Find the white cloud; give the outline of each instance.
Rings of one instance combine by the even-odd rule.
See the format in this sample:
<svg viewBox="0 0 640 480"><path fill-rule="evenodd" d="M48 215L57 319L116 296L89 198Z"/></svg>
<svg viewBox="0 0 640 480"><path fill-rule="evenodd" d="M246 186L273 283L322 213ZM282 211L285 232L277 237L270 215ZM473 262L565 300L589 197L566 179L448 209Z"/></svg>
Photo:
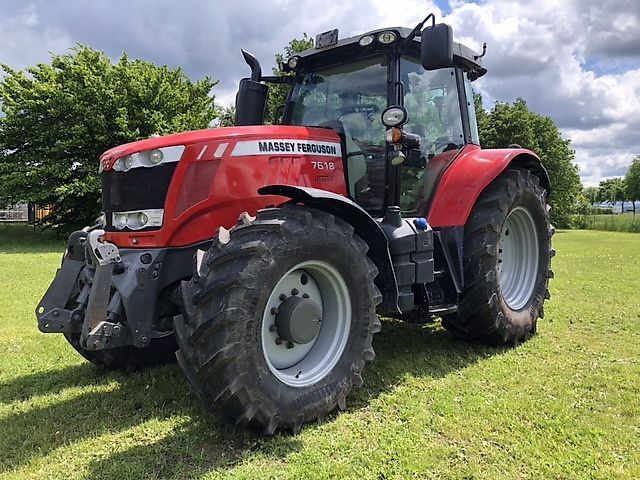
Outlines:
<svg viewBox="0 0 640 480"><path fill-rule="evenodd" d="M496 100L511 101L518 97L525 98L532 110L550 116L573 143L584 182L596 183L603 177L620 174L640 150L640 2L636 0L481 0L477 3L450 0L451 13L443 19L453 26L456 39L477 50L487 41L488 49L484 62L490 72L476 83L489 105ZM3 0L3 15L0 19L0 62L19 68L48 60L48 51L63 53L75 42L86 43L116 59L125 50L130 56L183 68L194 80L208 74L221 81L214 90L218 103L232 104L239 78L249 73L239 53L240 47L252 51L262 62L264 71L270 71L274 57L292 37L300 38L305 31L309 35L339 27L341 38L384 26L413 26L432 10L441 22L441 12L434 1L396 0L391 6L384 0L354 0L329 8L326 1L277 0L273 2L238 0L223 5L205 0L181 2L151 0L96 2Z"/></svg>
<svg viewBox="0 0 640 480"><path fill-rule="evenodd" d="M532 110L550 116L560 128L566 138L572 139L583 182L594 185L604 177L624 174L633 157L640 151L640 39L636 42L640 12L640 1L577 1L538 0L531 2L515 2L508 0L491 0L480 4L461 4L445 19L454 26L454 36L477 49L483 40L489 44L485 62L489 72L477 85L490 106L494 100L511 101L518 97L524 98ZM585 64L601 55L618 58L617 66L628 71L604 74L588 70Z"/></svg>

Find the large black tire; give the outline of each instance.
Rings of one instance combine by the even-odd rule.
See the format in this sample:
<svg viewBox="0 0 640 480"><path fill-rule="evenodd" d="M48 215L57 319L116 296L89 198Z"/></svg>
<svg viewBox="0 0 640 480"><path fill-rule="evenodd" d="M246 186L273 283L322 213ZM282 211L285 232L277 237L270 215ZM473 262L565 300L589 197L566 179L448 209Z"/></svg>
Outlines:
<svg viewBox="0 0 640 480"><path fill-rule="evenodd" d="M551 247L551 238L554 232L549 220L549 208L546 202L546 192L539 184L539 179L527 170L519 168L510 168L487 187L478 199L465 226L463 247L465 285L457 313L443 318L442 325L455 335L466 340L479 340L495 345L516 345L526 340L536 332L537 319L544 316L543 303L549 297L548 282L551 277L550 260L555 253Z"/></svg>
<svg viewBox="0 0 640 480"><path fill-rule="evenodd" d="M367 256L367 244L354 234L351 226L338 218L314 209L291 205L259 211L255 219L243 213L235 227L228 232L220 229L210 249L199 259L194 259L194 278L182 284L184 315L175 318L175 328L179 346L178 361L194 389L206 405L226 421L256 429L268 435L281 428L297 433L303 423L322 419L338 406L344 410L346 397L354 385L361 386L364 362L373 360L372 335L381 329L375 308L382 298L373 282L378 270ZM308 352L291 366L279 368L272 357L279 347L280 325L276 332L269 315L275 315L274 298L280 303L279 311L297 295L310 299L304 288L312 284L320 287L333 279L345 288L335 287L336 299L343 298L343 305L337 300L332 305L327 299L335 293L330 289L320 290L326 298L311 296L311 300L317 300L325 311L317 322L321 325ZM282 286L291 280L300 278L300 285L282 293ZM339 348L330 347L325 341L332 334L341 339ZM305 346L290 341L291 352L304 352ZM311 376L312 369L320 369L321 374ZM332 309L342 314L328 314Z"/></svg>
<svg viewBox="0 0 640 480"><path fill-rule="evenodd" d="M94 351L90 351L79 345L80 333L64 334L66 339L74 349L88 361L101 368L108 370L119 370L131 372L147 368L176 362L175 354L177 347L174 333L164 337L156 338L151 341L148 347L143 348L139 348L132 346L125 346L102 350Z"/></svg>

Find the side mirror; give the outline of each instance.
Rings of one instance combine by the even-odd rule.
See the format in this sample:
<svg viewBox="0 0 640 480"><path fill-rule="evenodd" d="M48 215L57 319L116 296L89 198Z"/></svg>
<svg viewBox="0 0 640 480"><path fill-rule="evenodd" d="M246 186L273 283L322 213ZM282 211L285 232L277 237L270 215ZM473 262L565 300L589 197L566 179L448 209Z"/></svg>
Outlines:
<svg viewBox="0 0 640 480"><path fill-rule="evenodd" d="M235 126L254 125L262 125L264 122L264 117L266 108L268 93L268 87L260 82L247 78L245 78L240 81L239 89L236 98L236 113Z"/></svg>
<svg viewBox="0 0 640 480"><path fill-rule="evenodd" d="M421 35L421 60L423 67L427 70L433 70L451 66L453 61L453 36L451 26L446 24L438 24L423 29Z"/></svg>

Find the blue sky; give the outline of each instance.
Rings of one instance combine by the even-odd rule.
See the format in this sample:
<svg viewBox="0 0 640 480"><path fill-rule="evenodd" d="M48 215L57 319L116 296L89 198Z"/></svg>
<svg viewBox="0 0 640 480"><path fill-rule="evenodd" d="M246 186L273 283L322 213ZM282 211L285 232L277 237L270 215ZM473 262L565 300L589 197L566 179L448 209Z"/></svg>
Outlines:
<svg viewBox="0 0 640 480"><path fill-rule="evenodd" d="M400 25L412 27L430 12L453 26L455 39L478 50L485 41L489 47L484 62L490 72L474 85L482 93L486 104L524 98L532 110L552 117L565 137L571 139L584 184L596 184L602 178L623 174L635 155L640 154L640 0L485 0L477 2L435 0L350 0L328 7L326 0L275 0L271 2L244 0L225 2L210 0L97 0L82 2L71 0L3 0L0 9L0 61L18 69L49 60L49 52L64 53L77 41L101 50L115 60L125 50L130 56L172 66L182 66L194 80L209 74L220 82L212 91L220 104L232 104L238 80L248 72L239 52L241 47L253 52L262 61L264 71L270 70L274 56L292 38L338 28L342 37L377 28Z"/></svg>

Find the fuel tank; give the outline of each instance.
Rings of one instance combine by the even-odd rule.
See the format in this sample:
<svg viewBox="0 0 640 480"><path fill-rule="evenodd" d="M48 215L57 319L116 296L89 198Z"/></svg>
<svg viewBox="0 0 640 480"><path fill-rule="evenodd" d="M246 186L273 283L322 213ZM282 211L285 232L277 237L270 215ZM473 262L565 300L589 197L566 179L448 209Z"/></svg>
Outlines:
<svg viewBox="0 0 640 480"><path fill-rule="evenodd" d="M280 184L318 188L346 196L347 191L343 157L344 148L338 134L329 129L286 126L246 126L201 130L152 138L119 146L105 152L100 159L102 190L102 208L106 218L105 239L122 248L177 247L195 244L212 238L218 226L229 228L235 224L239 215L245 211L252 215L260 208L289 200L283 197L258 195L258 188L269 185ZM146 219L151 215L155 221L144 225L131 225L125 220L136 215Z"/></svg>

